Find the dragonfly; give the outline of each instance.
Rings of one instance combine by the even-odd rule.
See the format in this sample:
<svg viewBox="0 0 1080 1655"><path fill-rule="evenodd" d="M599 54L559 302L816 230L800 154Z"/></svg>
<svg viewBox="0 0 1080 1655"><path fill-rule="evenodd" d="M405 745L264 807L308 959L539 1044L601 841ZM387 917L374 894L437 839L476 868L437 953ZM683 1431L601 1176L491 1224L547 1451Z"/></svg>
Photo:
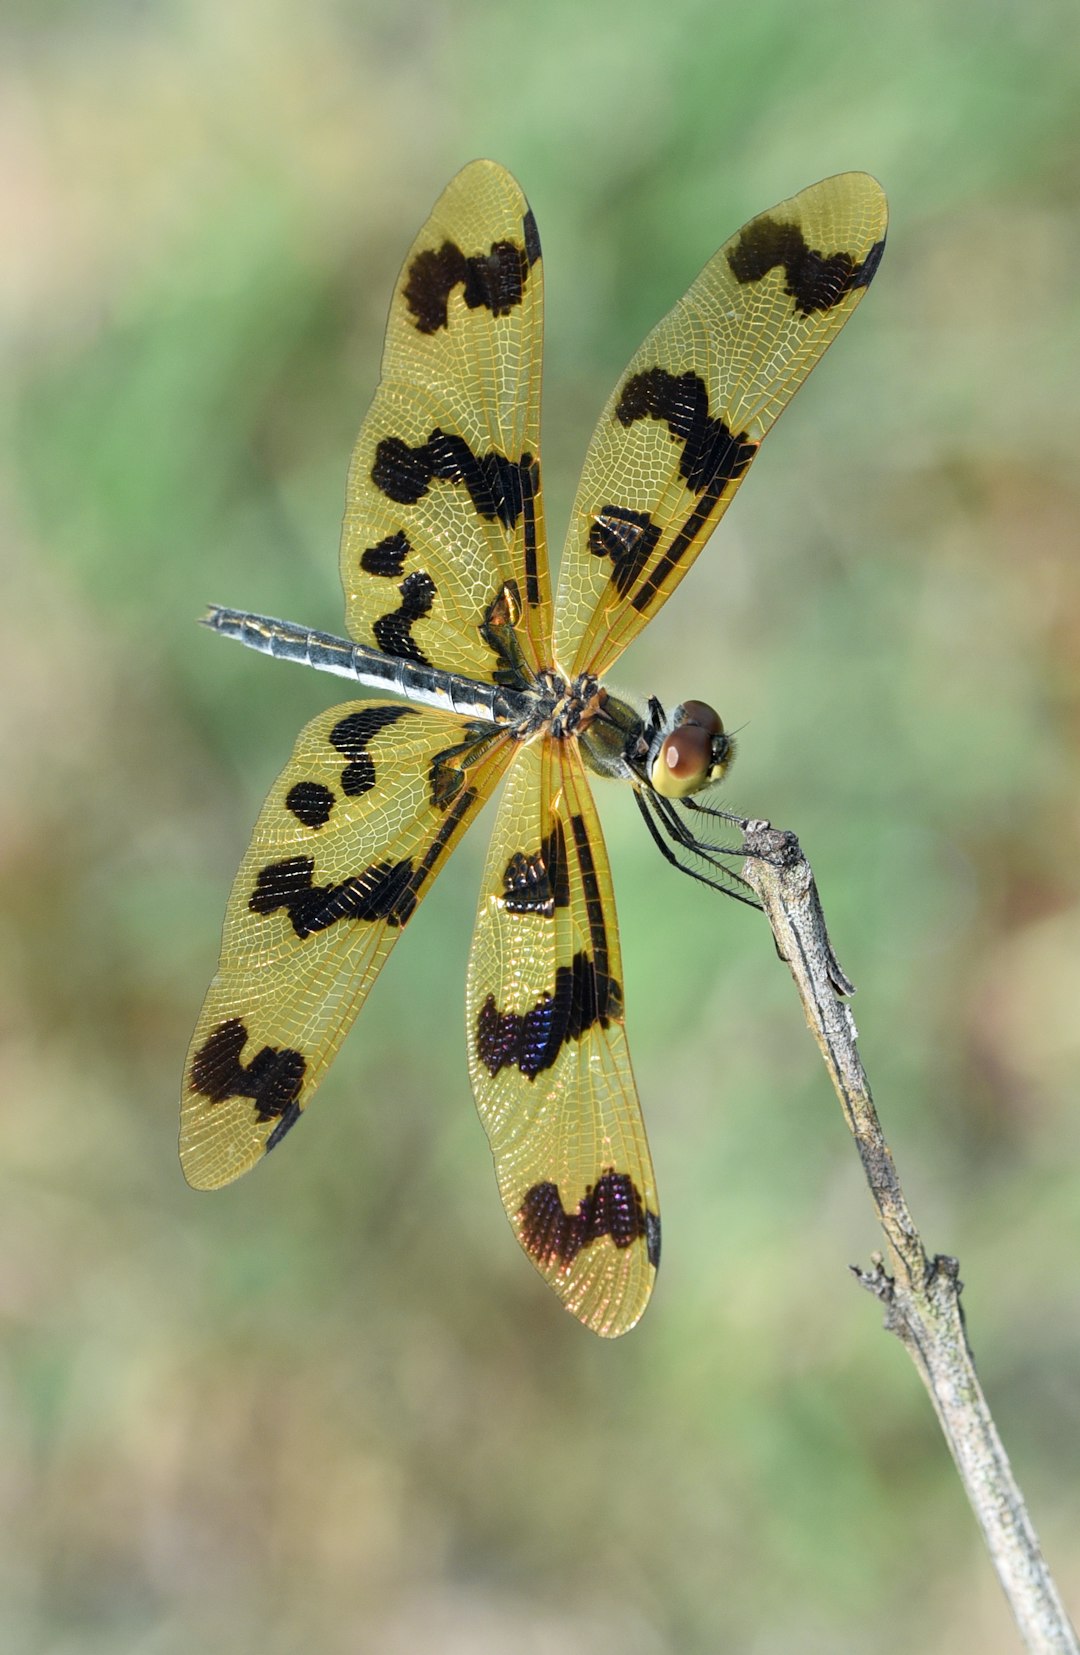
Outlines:
<svg viewBox="0 0 1080 1655"><path fill-rule="evenodd" d="M180 1161L191 1186L212 1189L233 1181L284 1140L309 1104L383 964L472 820L505 777L485 864L465 987L469 1073L507 1216L523 1250L571 1313L600 1336L618 1336L638 1322L652 1290L660 1255L660 1206L626 1038L622 962L609 863L590 783L597 776L626 781L665 860L708 885L753 902L716 833L736 818L708 799L731 765L735 743L711 705L692 698L666 712L655 696L635 700L606 687L609 669L675 590L730 503L768 430L861 300L883 256L888 211L880 185L860 171L827 178L751 220L724 244L632 357L599 418L578 484L553 602L541 491L540 431L543 265L535 218L517 182L500 164L479 159L453 177L409 251L392 297L379 384L350 461L340 555L347 639L240 610L212 606L203 619L212 630L272 656L340 675L383 695L339 704L308 723L262 809L227 903L219 962L188 1051L181 1103Z"/></svg>

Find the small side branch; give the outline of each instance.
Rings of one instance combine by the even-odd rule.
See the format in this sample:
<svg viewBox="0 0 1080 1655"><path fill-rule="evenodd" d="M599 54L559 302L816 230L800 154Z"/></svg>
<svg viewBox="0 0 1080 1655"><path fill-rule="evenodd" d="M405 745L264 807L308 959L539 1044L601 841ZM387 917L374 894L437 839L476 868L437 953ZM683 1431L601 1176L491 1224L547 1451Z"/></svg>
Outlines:
<svg viewBox="0 0 1080 1655"><path fill-rule="evenodd" d="M787 963L857 1147L887 1246L887 1258L876 1254L868 1271L852 1267L857 1280L885 1305L885 1327L899 1336L923 1379L1027 1649L1047 1655L1080 1655L1080 1645L1064 1609L978 1381L961 1308L959 1266L953 1257L928 1256L906 1202L857 1049L857 1030L845 999L854 992L831 947L813 874L793 834L775 830L766 822L748 822L744 830L747 859L742 874L758 896L771 925L779 955Z"/></svg>

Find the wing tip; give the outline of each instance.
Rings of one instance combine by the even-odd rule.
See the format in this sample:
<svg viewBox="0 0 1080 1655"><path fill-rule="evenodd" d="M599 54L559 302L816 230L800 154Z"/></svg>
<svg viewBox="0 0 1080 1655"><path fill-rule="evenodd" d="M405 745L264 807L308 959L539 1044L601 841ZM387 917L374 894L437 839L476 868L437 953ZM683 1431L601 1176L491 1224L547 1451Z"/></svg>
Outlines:
<svg viewBox="0 0 1080 1655"><path fill-rule="evenodd" d="M813 192L843 189L861 195L870 214L880 220L882 239L888 218L888 199L884 188L875 175L863 169L853 169L830 175L800 191L798 196L805 196Z"/></svg>
<svg viewBox="0 0 1080 1655"><path fill-rule="evenodd" d="M467 162L456 172L447 188L452 189L463 185L467 186L483 174L501 184L509 185L516 193L524 198L524 193L514 174L502 163L490 157L478 156Z"/></svg>
<svg viewBox="0 0 1080 1655"><path fill-rule="evenodd" d="M266 1153L266 1144L257 1142L244 1146L243 1152L236 1154L234 1145L211 1136L207 1129L213 1125L205 1120L195 1121L190 1120L192 1102L185 1095L181 1101L182 1119L178 1145L179 1160L184 1179L191 1189L199 1191L217 1190L235 1181L252 1168Z"/></svg>

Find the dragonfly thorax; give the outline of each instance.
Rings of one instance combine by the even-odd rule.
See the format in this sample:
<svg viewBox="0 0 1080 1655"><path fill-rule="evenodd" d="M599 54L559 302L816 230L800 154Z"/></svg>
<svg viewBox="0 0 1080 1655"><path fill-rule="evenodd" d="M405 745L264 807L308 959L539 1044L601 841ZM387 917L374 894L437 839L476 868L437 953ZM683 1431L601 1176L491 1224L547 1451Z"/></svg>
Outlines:
<svg viewBox="0 0 1080 1655"><path fill-rule="evenodd" d="M539 673L537 683L543 707L544 721L554 739L559 740L581 736L603 712L608 698L597 677L590 673L582 673L569 682L554 668Z"/></svg>

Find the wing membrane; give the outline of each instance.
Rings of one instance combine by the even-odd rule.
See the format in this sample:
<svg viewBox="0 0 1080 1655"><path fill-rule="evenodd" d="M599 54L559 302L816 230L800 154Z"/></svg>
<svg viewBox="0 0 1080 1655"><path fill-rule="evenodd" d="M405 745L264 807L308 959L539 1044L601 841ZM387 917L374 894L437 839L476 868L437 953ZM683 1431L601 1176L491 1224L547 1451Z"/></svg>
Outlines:
<svg viewBox="0 0 1080 1655"><path fill-rule="evenodd" d="M306 1107L395 941L508 762L512 748L507 738L446 715L390 702L345 703L318 716L300 735L290 761L263 807L228 903L219 963L189 1049L181 1106L181 1159L187 1180L195 1187L217 1187L240 1175L282 1138Z"/></svg>
<svg viewBox="0 0 1080 1655"><path fill-rule="evenodd" d="M546 654L550 625L550 589L539 489L539 421L543 294L539 240L528 203L510 173L488 160L464 167L444 192L407 256L392 297L380 383L359 435L349 474L340 558L348 630L360 643L485 681L495 681L500 662L480 630L494 607L496 623L514 621L525 660L534 669Z"/></svg>
<svg viewBox="0 0 1080 1655"><path fill-rule="evenodd" d="M554 657L571 676L586 670L602 675L679 583L734 495L766 433L859 302L880 261L886 230L886 203L879 185L866 174L848 172L818 183L749 222L716 253L684 297L647 337L615 388L592 438L576 497L561 572L554 627Z"/></svg>
<svg viewBox="0 0 1080 1655"><path fill-rule="evenodd" d="M599 1334L615 1337L635 1324L648 1301L659 1256L659 1218L653 1173L625 1038L620 954L611 883L602 834L576 742L527 745L513 766L493 830L469 969L467 1004L470 1073L480 1114L489 1137L504 1207L523 1248L572 1313Z"/></svg>

